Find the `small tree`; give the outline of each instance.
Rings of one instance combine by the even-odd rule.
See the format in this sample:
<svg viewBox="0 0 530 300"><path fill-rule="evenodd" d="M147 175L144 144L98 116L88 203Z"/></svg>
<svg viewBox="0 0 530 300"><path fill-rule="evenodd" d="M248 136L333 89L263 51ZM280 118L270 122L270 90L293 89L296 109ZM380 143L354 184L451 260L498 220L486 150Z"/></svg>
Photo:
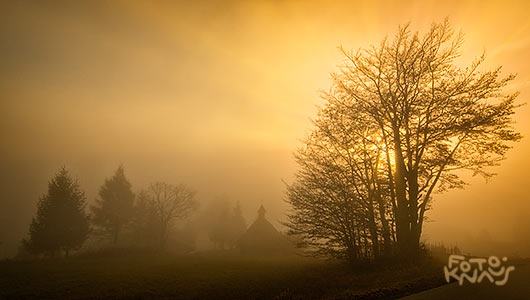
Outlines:
<svg viewBox="0 0 530 300"><path fill-rule="evenodd" d="M133 208L135 196L131 188L131 185L125 176L123 166L120 166L115 173L110 179L106 179L99 191L99 198L96 199L96 204L91 208L92 212L92 222L103 234L111 236L114 244L117 243L119 235L124 227L130 222L133 215Z"/></svg>
<svg viewBox="0 0 530 300"><path fill-rule="evenodd" d="M203 212L202 218L204 219L202 222L206 228L210 240L216 249L224 249L229 244L228 239L229 241L230 200L224 195L222 196L218 196L208 203L208 204Z"/></svg>
<svg viewBox="0 0 530 300"><path fill-rule="evenodd" d="M135 203L131 226L133 238L138 245L152 247L158 242L158 238L157 238L160 226L159 218L157 216L154 208L154 204L151 200L151 197L147 191L143 190L137 195Z"/></svg>
<svg viewBox="0 0 530 300"><path fill-rule="evenodd" d="M246 221L242 213L239 201L234 208L233 213L230 219L229 226L229 235L228 240L231 247L235 247L241 237L246 231L247 227L246 226Z"/></svg>
<svg viewBox="0 0 530 300"><path fill-rule="evenodd" d="M345 109L331 105L320 111L318 119L314 122L316 128L295 155L299 168L295 175L295 182L287 187L287 201L292 208L287 225L290 233L303 239L307 245L316 250L315 254L328 255L353 261L360 259L375 259L382 255L389 255L391 250L391 235L388 217L389 204L381 188L385 183L381 175L387 169L379 162L382 154L375 131L360 110L348 118L344 118Z"/></svg>
<svg viewBox="0 0 530 300"><path fill-rule="evenodd" d="M86 239L89 232L89 222L87 214L85 213L86 199L84 192L79 187L77 180L71 178L67 170L63 167L48 184L48 192L39 199L37 213L31 223L29 230L29 239L23 242L28 251L34 254L44 254L52 256L63 250L67 257L69 252L80 247Z"/></svg>
<svg viewBox="0 0 530 300"><path fill-rule="evenodd" d="M146 220L149 225L157 228L157 237L161 248L164 248L167 241L169 231L177 220L186 218L191 212L197 208L197 203L194 197L196 193L184 185L173 185L162 182L157 182L150 185L146 190L141 192L142 198L142 206L146 214Z"/></svg>
<svg viewBox="0 0 530 300"><path fill-rule="evenodd" d="M219 205L219 209L212 217L213 219L211 223L209 224L208 233L210 241L213 242L215 248L220 249L224 249L229 243L229 229L230 214L229 203L224 201Z"/></svg>
<svg viewBox="0 0 530 300"><path fill-rule="evenodd" d="M224 197L218 197L206 212L206 214L210 220L206 220L208 228L208 234L210 239L216 248L221 249L232 248L236 246L239 239L246 230L246 222L243 216L239 203L232 209L231 208L230 201Z"/></svg>

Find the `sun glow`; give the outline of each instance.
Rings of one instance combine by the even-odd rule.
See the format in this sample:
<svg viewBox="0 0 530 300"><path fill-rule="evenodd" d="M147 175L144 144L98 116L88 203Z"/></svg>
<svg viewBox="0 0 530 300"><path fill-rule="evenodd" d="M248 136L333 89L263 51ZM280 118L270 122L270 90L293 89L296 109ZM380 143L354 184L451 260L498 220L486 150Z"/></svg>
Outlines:
<svg viewBox="0 0 530 300"><path fill-rule="evenodd" d="M503 74L519 73L513 88L520 90L522 103L530 94L530 22L528 16L530 1L482 1L417 1L224 1L216 4L201 2L183 4L179 1L113 1L104 5L97 1L33 5L26 1L8 1L2 20L7 26L1 26L3 63L0 69L1 109L6 112L0 127L4 141L2 164L8 177L2 185L6 201L0 202L0 211L18 210L0 218L0 235L8 237L9 253L14 252L34 209L32 201L42 193L38 182L62 164L69 164L77 174L86 174L83 180L91 200L97 192L99 179L123 162L138 186L160 177L175 181L184 179L207 198L220 191L242 201L246 213L253 213L256 202L264 200L272 219L283 219L285 186L280 180L292 178L295 168L292 153L311 130L311 121L321 103L318 91L330 89L330 75L343 62L337 46L352 50L378 43L386 36L392 37L398 25L409 22L414 30L425 30L431 23L448 17L456 30L465 33L460 62L464 67L485 50L487 67L503 66ZM441 222L434 224L433 236L452 238L449 219L462 224L462 236L475 234L482 219L500 219L497 223L480 225L489 230L511 234L515 219L510 212L530 211L527 191L512 186L530 186L529 139L523 139L505 163L496 171L500 175L489 186L477 179L466 191L452 191L433 211L433 217ZM525 136L530 136L530 111L527 105L517 111L517 128ZM388 148L391 166L395 169L394 152ZM387 161L383 147L380 160ZM23 181L33 186L21 187Z"/></svg>

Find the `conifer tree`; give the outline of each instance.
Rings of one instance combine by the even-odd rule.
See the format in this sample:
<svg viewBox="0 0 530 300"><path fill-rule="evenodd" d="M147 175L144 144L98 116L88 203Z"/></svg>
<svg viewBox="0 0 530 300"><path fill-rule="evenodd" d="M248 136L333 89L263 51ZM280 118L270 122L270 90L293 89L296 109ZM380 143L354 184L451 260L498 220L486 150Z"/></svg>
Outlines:
<svg viewBox="0 0 530 300"><path fill-rule="evenodd" d="M38 203L38 210L30 225L29 232L29 239L23 241L27 250L34 254L42 254L53 256L63 251L67 257L69 252L79 248L87 238L89 231L89 222L87 214L85 213L86 197L84 193L80 188L77 180L72 178L64 166L53 178L49 183L47 193L41 197Z"/></svg>
<svg viewBox="0 0 530 300"><path fill-rule="evenodd" d="M106 179L104 183L100 188L99 192L99 196L96 200L96 204L91 208L92 212L92 222L102 234L110 236L114 244L117 243L119 236L125 226L131 221L133 214L135 196L132 190L131 185L125 175L123 166L119 166L115 173L110 179Z"/></svg>

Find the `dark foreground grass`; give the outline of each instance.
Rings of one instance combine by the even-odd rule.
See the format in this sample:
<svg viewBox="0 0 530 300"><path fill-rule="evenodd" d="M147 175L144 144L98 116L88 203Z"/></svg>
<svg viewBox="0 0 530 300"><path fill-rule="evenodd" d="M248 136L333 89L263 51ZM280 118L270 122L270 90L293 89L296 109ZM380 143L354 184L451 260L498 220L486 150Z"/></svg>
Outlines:
<svg viewBox="0 0 530 300"><path fill-rule="evenodd" d="M368 267L364 266L352 267L336 262L296 258L268 258L210 255L168 256L156 255L128 255L109 257L78 257L66 259L31 261L0 261L0 299L7 299L170 299L323 299L392 299L443 284L442 267L430 261L419 264Z"/></svg>

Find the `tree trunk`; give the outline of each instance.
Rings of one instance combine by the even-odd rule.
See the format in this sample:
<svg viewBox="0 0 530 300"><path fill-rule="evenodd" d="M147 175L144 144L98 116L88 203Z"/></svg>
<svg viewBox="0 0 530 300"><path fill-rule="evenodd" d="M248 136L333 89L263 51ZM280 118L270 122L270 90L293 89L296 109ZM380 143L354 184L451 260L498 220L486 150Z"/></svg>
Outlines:
<svg viewBox="0 0 530 300"><path fill-rule="evenodd" d="M415 256L419 253L419 233L418 210L418 196L419 192L418 183L417 170L413 170L409 172L408 180L408 184L409 204L409 218L410 226L409 247L410 255Z"/></svg>
<svg viewBox="0 0 530 300"><path fill-rule="evenodd" d="M370 238L372 245L372 255L374 259L378 258L379 256L379 239L377 230L377 226L375 221L374 210L372 203L369 200L368 224L370 236Z"/></svg>
<svg viewBox="0 0 530 300"><path fill-rule="evenodd" d="M395 180L396 198L397 203L395 220L396 224L396 234L398 255L405 257L407 257L410 251L410 222L408 214L408 207L406 191L406 182L405 165L399 138L399 131L394 130L394 137L395 159L395 172L394 176Z"/></svg>
<svg viewBox="0 0 530 300"><path fill-rule="evenodd" d="M356 248L355 241L349 240L346 243L347 247L346 252L347 250L346 256L347 254L347 260L351 263L352 263L356 262L358 257Z"/></svg>
<svg viewBox="0 0 530 300"><path fill-rule="evenodd" d="M377 199L379 215L381 220L382 227L383 245L383 253L385 257L387 257L391 256L392 248L391 242L392 244L388 221L386 218L386 211L384 203L382 198L380 194L376 194Z"/></svg>

